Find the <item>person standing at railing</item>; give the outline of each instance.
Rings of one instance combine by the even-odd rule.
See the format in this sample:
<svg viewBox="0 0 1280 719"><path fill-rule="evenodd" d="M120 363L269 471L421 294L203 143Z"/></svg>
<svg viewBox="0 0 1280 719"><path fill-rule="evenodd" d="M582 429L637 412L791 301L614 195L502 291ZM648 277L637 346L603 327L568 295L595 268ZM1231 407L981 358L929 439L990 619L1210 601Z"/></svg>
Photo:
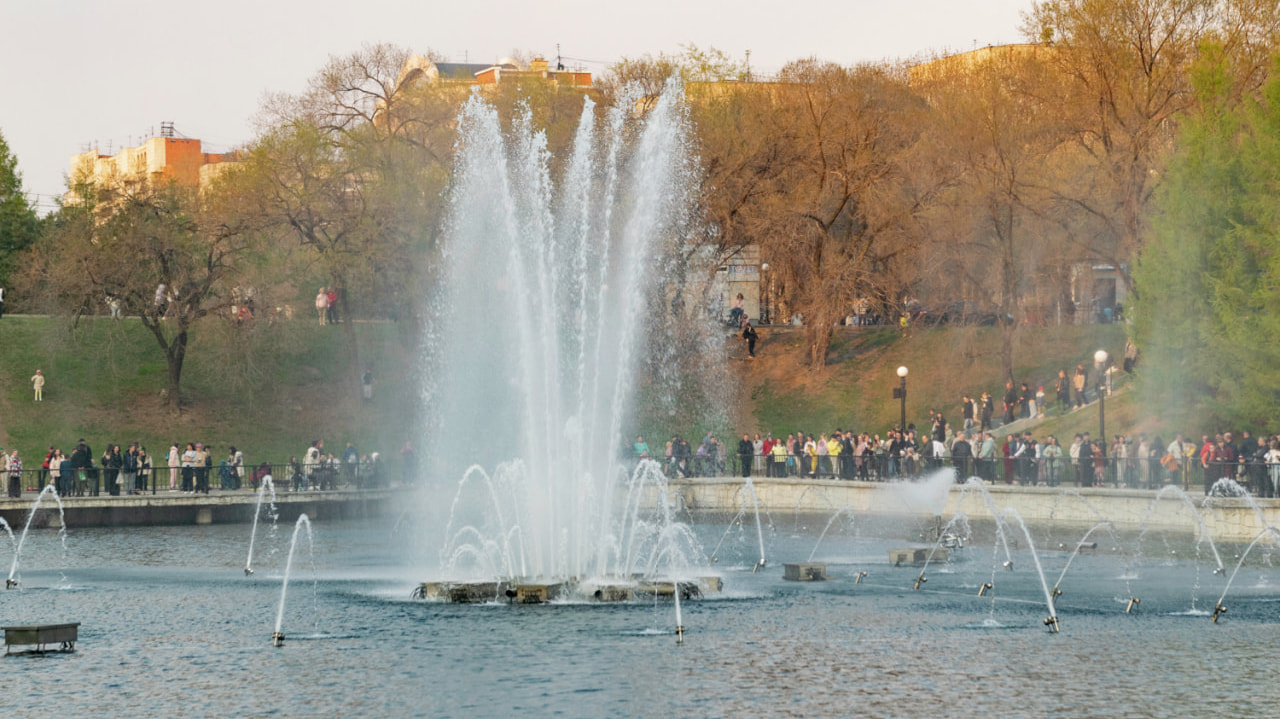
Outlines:
<svg viewBox="0 0 1280 719"><path fill-rule="evenodd" d="M49 476L51 469L51 464L56 450L53 446L49 446L48 451L42 462L36 487L37 491L42 490Z"/></svg>
<svg viewBox="0 0 1280 719"><path fill-rule="evenodd" d="M60 451L56 449L51 449L50 453L44 464L48 467L48 480L51 485L55 487L55 491L61 496L66 496L61 479L61 463L62 459Z"/></svg>
<svg viewBox="0 0 1280 719"><path fill-rule="evenodd" d="M968 440L968 436L963 432L957 432L950 451L956 471L957 481L962 483L968 479L970 470L970 461L973 456L972 446Z"/></svg>
<svg viewBox="0 0 1280 719"><path fill-rule="evenodd" d="M17 498L21 497L22 488L21 485L21 476L22 464L18 450L14 449L7 458L7 464L6 468L8 483L8 495L12 498Z"/></svg>
<svg viewBox="0 0 1280 719"><path fill-rule="evenodd" d="M118 444L109 444L102 458L102 464L105 488L110 496L119 496L122 482L121 473L123 466L123 458Z"/></svg>
<svg viewBox="0 0 1280 719"><path fill-rule="evenodd" d="M177 482L180 468L182 464L180 451L177 443L173 443L169 449L165 456L166 464L169 469L169 491L175 491L177 487Z"/></svg>
<svg viewBox="0 0 1280 719"><path fill-rule="evenodd" d="M1041 451L1042 460L1045 464L1046 482L1047 486L1052 487L1057 487L1059 483L1059 477L1062 449L1058 443L1055 436L1050 435L1047 440Z"/></svg>
<svg viewBox="0 0 1280 719"><path fill-rule="evenodd" d="M130 445L123 455L123 487L126 492L132 494L139 493L138 489L139 455L138 443L135 442Z"/></svg>
<svg viewBox="0 0 1280 719"><path fill-rule="evenodd" d="M738 444L737 452L741 471L741 475L744 479L750 477L753 456L754 454L754 445L748 434L744 434Z"/></svg>
<svg viewBox="0 0 1280 719"><path fill-rule="evenodd" d="M199 458L195 444L188 442L185 449L180 458L181 468L181 491L184 493L192 493L194 489L194 483L196 462Z"/></svg>
<svg viewBox="0 0 1280 719"><path fill-rule="evenodd" d="M45 384L45 378L40 369L37 369L35 374L31 379L33 386L35 402L42 402L42 391Z"/></svg>

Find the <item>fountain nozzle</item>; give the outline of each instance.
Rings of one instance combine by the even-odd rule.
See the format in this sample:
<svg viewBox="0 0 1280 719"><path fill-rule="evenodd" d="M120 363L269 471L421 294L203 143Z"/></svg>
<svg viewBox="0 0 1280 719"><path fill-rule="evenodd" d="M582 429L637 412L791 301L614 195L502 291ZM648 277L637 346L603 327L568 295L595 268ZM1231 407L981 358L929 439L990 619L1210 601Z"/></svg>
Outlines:
<svg viewBox="0 0 1280 719"><path fill-rule="evenodd" d="M273 647L279 648L284 645L285 635L281 632L274 632L272 635L272 643Z"/></svg>
<svg viewBox="0 0 1280 719"><path fill-rule="evenodd" d="M923 572L921 572L914 584L913 590L918 590L923 583L927 582L927 577L925 577Z"/></svg>
<svg viewBox="0 0 1280 719"><path fill-rule="evenodd" d="M676 630L677 644L682 644L683 641L684 629L683 625L677 625Z"/></svg>
<svg viewBox="0 0 1280 719"><path fill-rule="evenodd" d="M1225 606L1224 607L1220 601L1215 606L1214 611L1212 617L1212 622L1217 623L1220 615L1225 614L1227 610Z"/></svg>
<svg viewBox="0 0 1280 719"><path fill-rule="evenodd" d="M1126 609L1126 614L1130 614L1136 605L1140 604L1140 599L1132 596L1129 600L1128 605Z"/></svg>
<svg viewBox="0 0 1280 719"><path fill-rule="evenodd" d="M980 597L984 596L986 591L993 589L993 585L990 583L983 583L980 587L978 594L979 598Z"/></svg>
<svg viewBox="0 0 1280 719"><path fill-rule="evenodd" d="M1013 571L1013 564L1012 560L1006 560L1002 565L1005 569L1009 571Z"/></svg>
<svg viewBox="0 0 1280 719"><path fill-rule="evenodd" d="M11 589L18 586L19 583L18 580L11 578L6 578L6 589Z"/></svg>
<svg viewBox="0 0 1280 719"><path fill-rule="evenodd" d="M1050 633L1055 633L1059 632L1059 621L1057 615L1051 615L1044 620L1044 625L1049 628Z"/></svg>
<svg viewBox="0 0 1280 719"><path fill-rule="evenodd" d="M1213 575L1225 575L1225 567L1218 567L1213 570Z"/></svg>
<svg viewBox="0 0 1280 719"><path fill-rule="evenodd" d="M252 575L255 571L247 566L244 570L244 575L248 576Z"/></svg>
<svg viewBox="0 0 1280 719"><path fill-rule="evenodd" d="M867 571L860 571L856 573L855 584L860 584L862 580L867 576Z"/></svg>
<svg viewBox="0 0 1280 719"><path fill-rule="evenodd" d="M1058 585L1055 585L1051 592L1051 597L1055 598L1062 595L1062 591L1059 589Z"/></svg>
<svg viewBox="0 0 1280 719"><path fill-rule="evenodd" d="M757 571L765 567L766 563L766 559L762 557L756 564L753 568L753 574L757 573Z"/></svg>

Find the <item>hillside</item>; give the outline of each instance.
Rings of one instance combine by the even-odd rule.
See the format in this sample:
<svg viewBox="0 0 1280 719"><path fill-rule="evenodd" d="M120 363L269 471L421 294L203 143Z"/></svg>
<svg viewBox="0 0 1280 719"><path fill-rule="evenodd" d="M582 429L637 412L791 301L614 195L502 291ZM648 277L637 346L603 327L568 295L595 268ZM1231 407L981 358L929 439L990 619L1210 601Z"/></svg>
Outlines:
<svg viewBox="0 0 1280 719"><path fill-rule="evenodd" d="M208 323L194 335L184 375L184 412L175 418L164 407L159 394L164 385L165 363L152 337L135 321L85 317L75 326L64 319L6 316L0 323L0 446L19 449L29 466L51 444L67 449L84 436L99 454L109 441L124 445L137 439L156 452L173 442L202 441L220 450L236 444L251 462L286 460L320 437L335 451L351 440L359 449L393 456L406 440L415 442L421 403L418 392L416 339L406 326L388 323L357 323L362 365L371 366L376 378L375 401L363 404L352 387L340 328L297 321L246 328ZM731 344L728 364L736 389L729 427L715 428L723 432L822 432L843 426L880 432L898 421L898 401L891 397L899 364L909 366L908 421L923 424L931 407L940 408L956 422L961 393L999 392L998 329L972 327L915 329L904 339L893 329L838 329L832 341L829 368L816 374L805 367L802 330L762 328L757 360L745 361L741 341ZM1124 344L1123 328L1114 326L1026 328L1019 332L1015 352L1016 376L1047 385L1059 367L1069 369L1101 346L1118 355ZM1115 430L1129 430L1136 421L1136 406L1129 392L1108 405ZM1096 426L1096 412L1083 411L1045 425L1055 431ZM39 367L48 378L44 403L33 404L29 378ZM698 427L648 426L645 432L655 437L674 432L696 435Z"/></svg>
<svg viewBox="0 0 1280 719"><path fill-rule="evenodd" d="M135 320L114 321L99 317L84 317L74 326L67 319L9 316L0 319L0 446L19 449L28 467L42 457L50 444L68 451L84 436L99 456L108 442L124 445L139 440L154 453L163 452L172 442L203 442L215 446L215 458L233 444L245 453L247 462L285 461L292 455L301 456L312 439L325 439L327 448L337 452L350 440L361 450L394 454L414 433L418 394L413 374L414 341L406 334L408 328L388 323L357 323L362 365L372 368L376 379L374 402L363 403L347 366L341 328L296 321L240 328L231 323L206 322L194 332L183 376L184 411L177 418L164 408L160 393L165 385L166 363L153 337ZM39 367L47 378L43 403L34 403L29 379Z"/></svg>
<svg viewBox="0 0 1280 719"><path fill-rule="evenodd" d="M837 328L831 343L828 368L820 372L810 371L803 363L805 356L804 331L788 327L762 328L756 360L735 362L740 374L734 433L766 431L784 435L799 430L815 434L841 427L881 433L899 421L900 405L891 395L898 384L897 367L908 366L907 422L926 424L930 408L940 409L953 424L959 425L961 396L990 392L998 404L1003 388L999 359L1000 329L992 327L912 328L906 338L892 328ZM1091 367L1093 353L1101 347L1119 357L1125 342L1124 328L1118 324L1052 327L1023 327L1016 334L1014 353L1014 377L1053 394L1051 383L1060 368L1071 372L1078 362ZM741 359L745 352L738 341L730 350L735 359ZM1078 412L1082 425L1088 419Z"/></svg>

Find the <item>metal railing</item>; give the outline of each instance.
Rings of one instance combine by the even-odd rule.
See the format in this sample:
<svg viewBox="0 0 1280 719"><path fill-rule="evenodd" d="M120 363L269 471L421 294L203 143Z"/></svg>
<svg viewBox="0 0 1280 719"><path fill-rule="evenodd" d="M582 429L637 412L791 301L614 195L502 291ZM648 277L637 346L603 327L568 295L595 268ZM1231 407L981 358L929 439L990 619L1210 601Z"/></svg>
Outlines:
<svg viewBox="0 0 1280 719"><path fill-rule="evenodd" d="M9 498L21 497L24 492L39 492L52 483L61 497L95 496L121 496L166 493L170 491L202 492L207 490L230 491L257 491L263 476L271 476L275 491L327 491L341 489L374 489L388 487L393 479L404 481L405 472L394 472L384 461L370 462L322 464L310 468L302 463L264 463L251 467L242 467L243 473L228 465L171 468L167 465L147 468L131 475L118 468L98 465L82 468L61 469L27 468L17 471L0 471L0 485Z"/></svg>
<svg viewBox="0 0 1280 719"><path fill-rule="evenodd" d="M1221 479L1228 479L1255 497L1280 497L1280 465L1255 462L1210 463L1207 467L1196 458L1171 461L1171 455L1160 458L1091 457L1076 460L1066 455L1055 458L1018 457L970 458L906 456L893 459L887 453L857 456L831 455L748 455L669 457L661 459L665 474L670 478L735 477L820 478L887 482L920 480L943 468L953 468L962 479L975 476L992 483L1054 487L1058 486L1157 489L1171 484L1186 491L1201 490L1207 495Z"/></svg>

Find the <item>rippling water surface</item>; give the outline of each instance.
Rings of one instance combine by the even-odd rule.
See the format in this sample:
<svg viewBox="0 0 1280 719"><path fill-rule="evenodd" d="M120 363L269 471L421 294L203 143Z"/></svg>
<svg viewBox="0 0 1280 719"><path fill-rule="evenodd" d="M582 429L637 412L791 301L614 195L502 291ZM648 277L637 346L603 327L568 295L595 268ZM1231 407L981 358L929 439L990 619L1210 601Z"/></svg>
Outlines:
<svg viewBox="0 0 1280 719"><path fill-rule="evenodd" d="M1280 575L1259 557L1242 568L1225 603L1230 612L1216 625L1207 616L1226 583L1192 547L1149 541L1143 557L1079 556L1060 585L1061 634L1046 632L1044 592L1025 548L1013 550L1014 571L1003 570L1004 552L976 542L951 563L930 567L922 591L910 591L919 569L890 567L887 550L904 542L864 539L837 530L826 537L816 559L829 561L829 583L784 583L780 562L807 558L816 537L804 528L769 535L770 567L752 575L754 532L729 537L714 570L726 577L721 597L683 604L686 641L676 646L671 603L455 606L408 599L420 573L406 568L408 553L387 522L316 523L314 568L305 552L296 558L283 629L289 640L281 650L270 646L289 533L285 527L261 542L254 577L243 576L248 526L70 530L64 552L53 531L33 532L24 551L21 589L0 593L3 624L80 621L80 641L74 654L10 656L0 662L0 703L6 716L654 716L1190 716L1275 716L1280 686L1274 679L1274 647L1280 637ZM1067 554L1053 551L1040 553L1051 586L1067 561ZM717 544L724 526L699 526L708 545ZM1134 615L1124 613L1130 594L1143 600ZM994 582L994 596L977 597L979 585ZM858 570L870 572L861 585L853 582ZM1226 562L1239 548L1221 547Z"/></svg>

